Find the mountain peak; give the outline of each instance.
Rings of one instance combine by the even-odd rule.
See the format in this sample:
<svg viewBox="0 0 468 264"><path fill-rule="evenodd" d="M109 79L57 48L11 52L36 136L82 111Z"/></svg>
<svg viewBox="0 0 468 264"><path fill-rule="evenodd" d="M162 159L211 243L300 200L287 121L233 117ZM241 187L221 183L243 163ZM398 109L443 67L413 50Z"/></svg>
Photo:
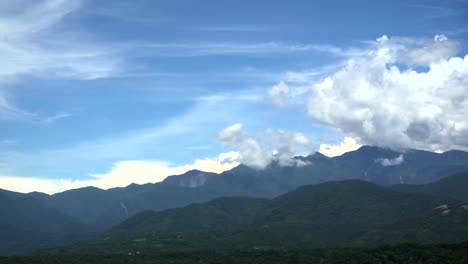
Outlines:
<svg viewBox="0 0 468 264"><path fill-rule="evenodd" d="M78 189L73 189L58 193L53 194L52 196L56 196L69 195L79 193L83 194L84 193L89 193L87 194L94 193L105 193L106 191L97 187L91 186L86 186L88 187L76 188Z"/></svg>
<svg viewBox="0 0 468 264"><path fill-rule="evenodd" d="M35 191L33 192L28 193L26 194L30 197L39 198L44 198L49 196L51 195L44 193Z"/></svg>
<svg viewBox="0 0 468 264"><path fill-rule="evenodd" d="M370 151L387 150L392 150L391 148L387 147L376 146L368 145L364 145L360 147L355 151Z"/></svg>
<svg viewBox="0 0 468 264"><path fill-rule="evenodd" d="M398 154L402 153L398 151L390 148L384 147L366 145L362 145L359 149L345 153L339 157L360 156L373 156L376 158L384 157L389 156L393 156L397 154Z"/></svg>
<svg viewBox="0 0 468 264"><path fill-rule="evenodd" d="M306 157L309 159L329 159L329 157L325 155L320 152L315 152L310 154Z"/></svg>

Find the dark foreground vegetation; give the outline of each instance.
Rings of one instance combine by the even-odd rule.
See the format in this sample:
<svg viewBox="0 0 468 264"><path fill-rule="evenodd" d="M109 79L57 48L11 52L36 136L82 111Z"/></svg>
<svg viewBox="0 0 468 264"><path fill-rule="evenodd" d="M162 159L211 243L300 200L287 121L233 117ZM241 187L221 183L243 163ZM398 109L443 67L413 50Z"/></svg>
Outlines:
<svg viewBox="0 0 468 264"><path fill-rule="evenodd" d="M149 253L145 254L137 254L133 251L131 254L111 255L40 255L5 257L0 257L0 263L42 263L46 264L63 263L97 263L101 264L112 263L172 263L176 264L189 263L302 263L422 263L426 264L435 263L468 263L468 243L462 243L458 244L436 245L428 245L424 246L413 244L402 244L395 246L385 246L377 248L353 248L331 249L297 250L274 250L238 251L226 253L199 252L195 252L153 254Z"/></svg>

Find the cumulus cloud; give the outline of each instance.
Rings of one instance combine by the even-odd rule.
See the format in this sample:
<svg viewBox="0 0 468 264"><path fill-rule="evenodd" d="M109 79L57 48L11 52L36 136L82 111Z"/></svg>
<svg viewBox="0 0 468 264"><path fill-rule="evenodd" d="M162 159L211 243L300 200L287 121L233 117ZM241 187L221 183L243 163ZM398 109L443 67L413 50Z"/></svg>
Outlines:
<svg viewBox="0 0 468 264"><path fill-rule="evenodd" d="M428 39L408 38L397 37L389 38L385 35L377 39L377 48L383 49L392 57L388 59L390 63L396 63L400 62L405 63L411 66L417 65L422 66L426 66L440 61L449 59L451 57L455 56L460 46L458 42L450 40L444 35L436 35L432 40Z"/></svg>
<svg viewBox="0 0 468 264"><path fill-rule="evenodd" d="M440 34L433 39L391 38L384 36L377 40L367 54L350 59L345 66L333 74L314 84L308 104L308 112L316 120L337 130L346 136L354 138L362 143L393 148L415 148L433 150L468 149L468 99L468 57L455 57L459 44Z"/></svg>
<svg viewBox="0 0 468 264"><path fill-rule="evenodd" d="M273 104L278 107L282 107L287 106L290 95L290 90L288 86L285 82L280 82L269 89L267 94L269 101Z"/></svg>
<svg viewBox="0 0 468 264"><path fill-rule="evenodd" d="M361 145L357 143L354 139L349 137L345 137L341 143L337 144L320 144L319 148L319 152L329 157L332 157L339 156L347 152L353 151L358 149Z"/></svg>
<svg viewBox="0 0 468 264"><path fill-rule="evenodd" d="M258 169L263 169L273 161L277 161L280 166L305 166L304 162L292 159L298 149L310 150L310 143L309 139L300 133L281 130L268 129L259 133L257 138L246 137L242 124L238 123L230 126L220 131L217 139L220 143L229 148L237 148L239 155L237 161L245 165Z"/></svg>
<svg viewBox="0 0 468 264"><path fill-rule="evenodd" d="M310 145L311 145L310 141L303 133L279 130L268 129L260 133L259 140L262 142L268 142L273 151L274 160L276 160L280 166L303 166L307 164L302 161L293 159L291 158L296 154L297 150L301 149L310 151L311 149Z"/></svg>
<svg viewBox="0 0 468 264"><path fill-rule="evenodd" d="M396 166L402 164L404 161L404 157L401 153L399 156L392 159L383 158L379 159L378 159L375 161L381 164L381 165L385 167L392 166Z"/></svg>
<svg viewBox="0 0 468 264"><path fill-rule="evenodd" d="M233 147L235 146L244 139L244 133L242 124L238 123L232 125L227 127L220 131L217 138L219 142L220 142L227 147Z"/></svg>
<svg viewBox="0 0 468 264"><path fill-rule="evenodd" d="M273 153L264 149L257 141L251 138L247 138L245 137L242 124L237 123L226 128L219 132L217 139L220 143L229 148L238 148L240 155L238 159L239 162L249 166L262 169L263 168L270 164L273 159Z"/></svg>
<svg viewBox="0 0 468 264"><path fill-rule="evenodd" d="M222 153L216 158L208 158L195 160L192 164L188 164L177 166L172 165L168 162L147 160L132 160L122 161L115 163L110 171L98 174L91 174L89 179L63 179L41 178L6 176L0 176L0 188L25 193L34 191L38 191L51 194L71 189L92 186L104 189L116 187L124 187L134 183L140 184L161 182L167 177L173 175L178 175L194 169L209 172L220 173L224 171L229 170L239 165L237 161L238 153L234 152Z"/></svg>

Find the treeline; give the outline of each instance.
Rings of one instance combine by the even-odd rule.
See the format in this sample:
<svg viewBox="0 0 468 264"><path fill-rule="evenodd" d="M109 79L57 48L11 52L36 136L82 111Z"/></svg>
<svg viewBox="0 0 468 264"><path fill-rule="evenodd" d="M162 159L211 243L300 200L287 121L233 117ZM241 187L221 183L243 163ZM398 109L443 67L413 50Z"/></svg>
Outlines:
<svg viewBox="0 0 468 264"><path fill-rule="evenodd" d="M0 263L13 263L17 264L26 263L46 264L65 263L77 264L88 263L97 263L101 264L114 263L132 263L136 264L153 263L172 264L195 263L215 263L220 264L227 263L267 263L271 264L278 263L380 263L423 263L427 264L434 263L468 263L468 243L460 243L462 244L440 245L427 245L403 244L396 246L387 246L376 248L354 248L332 249L297 250L274 250L236 251L227 253L201 252L193 252L154 254L149 253L143 254L135 252L130 252L124 255L39 255L4 257L0 257Z"/></svg>

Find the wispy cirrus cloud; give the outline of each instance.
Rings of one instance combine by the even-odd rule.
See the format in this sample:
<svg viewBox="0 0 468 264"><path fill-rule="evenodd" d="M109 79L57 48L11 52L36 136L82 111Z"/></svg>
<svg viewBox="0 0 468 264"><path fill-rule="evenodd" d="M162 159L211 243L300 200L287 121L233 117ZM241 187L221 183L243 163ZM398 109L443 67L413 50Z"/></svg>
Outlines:
<svg viewBox="0 0 468 264"><path fill-rule="evenodd" d="M202 128L211 127L219 120L239 119L235 111L231 113L231 109L221 107L225 102L216 100L199 104L185 114L171 120L164 124L119 135L107 136L99 139L81 142L72 146L53 149L44 149L36 151L19 152L14 149L0 149L0 188L22 192L39 191L50 193L54 193L80 187L93 186L105 189L115 187L121 187L134 183L160 182L170 175L180 174L193 169L219 173L232 168L238 165L238 152L229 152L195 159L191 162L176 164L163 159L144 158L140 155L147 153L154 153L154 150L170 137L176 137L181 140L190 137L189 143L193 143L194 138ZM187 147L189 149L199 151L207 151L204 146ZM96 169L95 164L98 168L105 164L106 169ZM184 149L175 145L170 145L171 148ZM53 167L55 174L47 173ZM78 177L69 175L79 175Z"/></svg>
<svg viewBox="0 0 468 264"><path fill-rule="evenodd" d="M11 146L17 144L17 141L13 139L2 139L4 140L0 140L0 146L4 147L5 146Z"/></svg>
<svg viewBox="0 0 468 264"><path fill-rule="evenodd" d="M197 29L202 31L223 32L259 32L271 30L265 27L249 25L219 25L217 26L202 26L197 28Z"/></svg>
<svg viewBox="0 0 468 264"><path fill-rule="evenodd" d="M52 123L65 118L71 117L72 115L71 113L65 112L61 111L63 112L59 112L51 116L45 118L44 121L47 123Z"/></svg>
<svg viewBox="0 0 468 264"><path fill-rule="evenodd" d="M354 48L344 49L333 45L325 44L318 44L286 42L280 41L256 42L222 42L212 41L208 42L186 41L188 42L156 43L146 43L142 42L138 43L129 43L127 47L130 50L140 50L142 54L166 57L192 57L201 56L224 55L242 55L259 56L267 54L286 54L291 53L314 52L327 53L335 56L344 57L358 56L363 54L366 49Z"/></svg>
<svg viewBox="0 0 468 264"><path fill-rule="evenodd" d="M7 89L10 82L23 75L29 75L53 77L61 77L77 79L95 79L109 76L116 73L119 68L119 59L110 56L108 48L88 43L79 36L68 34L67 29L61 22L69 15L79 10L82 0L43 0L30 2L5 0L1 2L0 11L0 73L0 120L14 120L35 123L50 123L64 117L64 111L44 117L15 105L10 95L12 91Z"/></svg>
<svg viewBox="0 0 468 264"><path fill-rule="evenodd" d="M16 149L0 149L0 164L8 164L8 166L0 169L0 174L7 175L23 175L33 177L59 177L63 175L84 175L100 173L111 164L126 160L148 160L157 157L168 158L174 149L183 149L196 144L207 144L214 142L215 132L211 136L209 131L216 131L227 122L233 122L240 119L250 113L253 106L259 103L255 101L243 100L230 107L224 107L230 96L219 95L221 99L201 101L179 115L162 122L157 122L152 126L141 128L137 128L124 132L119 132L68 144L63 144L59 147L51 147L24 152ZM207 150L197 149L204 152L212 153L217 150ZM200 131L208 131L201 134ZM244 117L245 122L249 121Z"/></svg>
<svg viewBox="0 0 468 264"><path fill-rule="evenodd" d="M0 121L13 121L30 123L35 124L50 124L55 122L61 119L72 116L72 114L64 111L58 112L49 116L40 116L39 114L27 111L19 108L15 105L11 103L5 91L2 91L2 87L0 85Z"/></svg>
<svg viewBox="0 0 468 264"><path fill-rule="evenodd" d="M120 41L109 43L93 41L92 34L79 34L80 30L68 25L68 17L84 11L84 2L80 0L40 0L33 3L7 0L0 8L0 58L0 120L11 120L34 123L50 123L64 117L62 110L44 116L36 114L33 109L28 109L16 104L13 96L15 92L9 88L11 81L25 75L32 75L36 77L59 78L88 80L111 77L134 77L151 75L155 72L144 67L130 67L130 60L146 57L183 57L229 55L236 56L261 56L282 55L292 53L315 52L323 52L338 56L349 56L359 51L355 49L342 49L331 45L300 43L291 43L279 41L257 42L227 42L205 41L167 42L158 43L150 40ZM118 13L115 9L102 10L94 15L109 16L114 16L118 19L124 19L120 12L126 8L118 7ZM248 30L245 28L235 26L231 28L211 28L215 30Z"/></svg>
<svg viewBox="0 0 468 264"><path fill-rule="evenodd" d="M0 63L0 74L3 78L14 77L21 74L39 74L45 72L54 75L70 77L81 79L93 79L107 76L113 73L117 67L117 62L110 56L109 48L93 44L83 39L81 35L77 36L67 32L65 24L61 22L69 15L79 10L82 0L40 0L33 3L7 0L9 8L4 8L0 11L4 14L0 18L0 55L2 59ZM77 39L81 40L78 44Z"/></svg>
<svg viewBox="0 0 468 264"><path fill-rule="evenodd" d="M426 4L408 4L407 6L421 10L424 16L428 18L432 18L433 19L446 17L463 16L468 12L466 6L467 5L466 1L460 0L462 1L456 1L452 2L452 6L442 6Z"/></svg>

